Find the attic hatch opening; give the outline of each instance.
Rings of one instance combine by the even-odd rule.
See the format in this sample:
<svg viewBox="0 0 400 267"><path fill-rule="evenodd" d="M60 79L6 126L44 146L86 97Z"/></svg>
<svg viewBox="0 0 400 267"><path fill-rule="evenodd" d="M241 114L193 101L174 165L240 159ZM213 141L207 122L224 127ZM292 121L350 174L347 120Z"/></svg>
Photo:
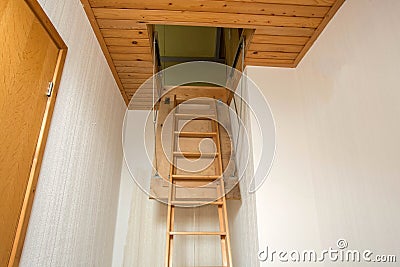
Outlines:
<svg viewBox="0 0 400 267"><path fill-rule="evenodd" d="M207 61L216 62L232 66L237 48L239 44L239 40L243 30L239 28L205 27L199 26L162 25L154 25L154 31L157 32L161 67L163 69L185 62L200 61ZM195 85L203 85L197 83Z"/></svg>

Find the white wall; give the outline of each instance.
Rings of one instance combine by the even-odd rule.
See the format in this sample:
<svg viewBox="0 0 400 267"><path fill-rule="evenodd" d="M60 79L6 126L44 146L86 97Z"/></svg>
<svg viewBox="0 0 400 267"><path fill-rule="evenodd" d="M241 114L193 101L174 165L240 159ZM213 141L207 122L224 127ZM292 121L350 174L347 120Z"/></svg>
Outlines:
<svg viewBox="0 0 400 267"><path fill-rule="evenodd" d="M231 115L231 124L233 140L232 139L235 152L234 156L235 158L237 170L236 175L239 179L241 197L241 201L228 201L227 205L228 209L229 224L231 235L231 247L234 266L249 267L254 267L259 266L259 260L254 256L258 251L258 234L257 230L256 197L255 193L250 193L250 184L254 175L253 146L250 137L252 132L251 129L251 118L252 113L247 103L249 103L249 96L248 92L249 88L244 81L240 81L236 93L236 101L232 101L230 106L232 110ZM242 122L239 128L237 115Z"/></svg>
<svg viewBox="0 0 400 267"><path fill-rule="evenodd" d="M348 241L350 249L369 249L382 254L396 254L400 245L400 215L398 211L400 200L400 127L399 123L400 109L400 73L398 63L400 59L400 16L400 2L395 0L348 0L328 26L297 69L260 68L252 67L248 68L249 75L262 89L271 106L275 118L277 130L277 143L276 160L269 177L257 194L257 212L260 249L268 245L270 249L325 249L336 246L336 241L342 237ZM261 266L282 266L275 263L266 262ZM309 266L309 263L301 264L295 266ZM381 266L376 263L370 266ZM346 266L356 265L351 263Z"/></svg>
<svg viewBox="0 0 400 267"><path fill-rule="evenodd" d="M165 241L166 208L162 210L163 205L154 200L149 200L147 196L136 183L131 175L130 171L137 175L142 175L150 180L152 167L146 156L146 152L141 150L144 140L151 141L152 125L147 123L148 111L129 111L125 119L125 136L124 140L125 156L124 162L122 167L117 220L115 234L113 259L112 266L118 267L123 266L161 266L163 262L163 256ZM152 254L157 250L157 255ZM157 214L158 209L162 212Z"/></svg>
<svg viewBox="0 0 400 267"><path fill-rule="evenodd" d="M39 1L66 43L69 49L50 130L36 194L21 261L21 266L110 266L111 262L122 158L121 137L122 122L125 106L97 41L79 1L41 0Z"/></svg>

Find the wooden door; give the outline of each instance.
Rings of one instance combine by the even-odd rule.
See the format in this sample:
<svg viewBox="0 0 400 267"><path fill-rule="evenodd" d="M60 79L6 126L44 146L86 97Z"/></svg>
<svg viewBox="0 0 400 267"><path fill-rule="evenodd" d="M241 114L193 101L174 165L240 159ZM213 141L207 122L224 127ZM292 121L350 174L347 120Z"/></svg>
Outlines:
<svg viewBox="0 0 400 267"><path fill-rule="evenodd" d="M65 45L61 43L58 35L56 40L48 30L52 27L48 20L44 20L44 14L37 2L20 0L1 0L0 5L0 151L0 266L17 265L19 260L36 182L50 117L55 97L55 93L50 98L47 94L49 82L58 83L63 61L65 57Z"/></svg>

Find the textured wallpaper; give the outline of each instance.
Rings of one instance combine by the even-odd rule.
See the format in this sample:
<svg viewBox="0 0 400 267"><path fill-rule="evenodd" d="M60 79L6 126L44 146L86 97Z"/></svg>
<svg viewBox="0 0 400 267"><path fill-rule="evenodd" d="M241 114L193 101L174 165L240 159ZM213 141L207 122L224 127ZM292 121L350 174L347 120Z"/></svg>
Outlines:
<svg viewBox="0 0 400 267"><path fill-rule="evenodd" d="M21 266L111 266L114 234L122 159L121 132L125 105L79 0L39 0L41 4L66 43L69 49L52 121L28 230L21 261Z"/></svg>

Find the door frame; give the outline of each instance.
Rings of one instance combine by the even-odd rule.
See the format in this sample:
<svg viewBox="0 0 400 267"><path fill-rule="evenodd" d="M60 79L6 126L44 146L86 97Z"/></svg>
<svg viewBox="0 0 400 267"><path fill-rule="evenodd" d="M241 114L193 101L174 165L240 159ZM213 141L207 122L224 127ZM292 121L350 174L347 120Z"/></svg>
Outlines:
<svg viewBox="0 0 400 267"><path fill-rule="evenodd" d="M18 266L21 256L30 216L42 161L53 112L64 65L68 48L52 23L40 5L37 0L24 0L47 32L59 50L58 53L57 61L52 80L53 84L53 89L50 97L48 97L42 122L38 138L32 163L23 203L21 210L11 253L10 258L8 263L8 267ZM43 88L44 92L45 94L45 88Z"/></svg>

